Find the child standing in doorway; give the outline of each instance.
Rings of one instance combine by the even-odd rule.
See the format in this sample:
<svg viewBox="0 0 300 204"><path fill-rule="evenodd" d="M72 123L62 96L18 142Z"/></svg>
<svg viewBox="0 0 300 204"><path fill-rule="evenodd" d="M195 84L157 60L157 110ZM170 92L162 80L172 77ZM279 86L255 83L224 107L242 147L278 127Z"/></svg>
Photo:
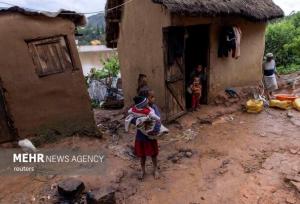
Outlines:
<svg viewBox="0 0 300 204"><path fill-rule="evenodd" d="M190 88L192 92L192 107L193 111L196 111L199 106L202 90L202 86L200 80L201 79L197 76L196 75L193 79L193 81L190 87Z"/></svg>

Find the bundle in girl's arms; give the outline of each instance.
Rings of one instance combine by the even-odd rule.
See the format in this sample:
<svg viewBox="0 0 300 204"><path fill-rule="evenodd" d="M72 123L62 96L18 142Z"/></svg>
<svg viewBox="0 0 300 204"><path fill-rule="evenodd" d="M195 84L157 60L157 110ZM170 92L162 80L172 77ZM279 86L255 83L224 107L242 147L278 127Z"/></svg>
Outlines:
<svg viewBox="0 0 300 204"><path fill-rule="evenodd" d="M161 120L160 118L150 106L149 106L147 98L141 97L139 96L134 98L135 105L131 108L129 109L128 114L130 114L126 117L125 122L125 130L128 131L129 129L130 124L134 124L143 134L147 136L151 139L154 139L160 136L169 132L169 130L161 124Z"/></svg>

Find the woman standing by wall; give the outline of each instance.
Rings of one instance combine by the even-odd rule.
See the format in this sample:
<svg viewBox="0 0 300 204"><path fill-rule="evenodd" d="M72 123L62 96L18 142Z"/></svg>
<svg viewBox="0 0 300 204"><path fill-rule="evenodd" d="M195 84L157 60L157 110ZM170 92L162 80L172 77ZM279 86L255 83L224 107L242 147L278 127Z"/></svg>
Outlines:
<svg viewBox="0 0 300 204"><path fill-rule="evenodd" d="M263 64L263 71L264 77L263 77L265 88L267 91L267 95L269 99L272 97L274 91L278 89L278 86L276 76L280 77L279 76L276 71L276 63L274 59L274 55L272 53L268 53L266 56L266 60Z"/></svg>

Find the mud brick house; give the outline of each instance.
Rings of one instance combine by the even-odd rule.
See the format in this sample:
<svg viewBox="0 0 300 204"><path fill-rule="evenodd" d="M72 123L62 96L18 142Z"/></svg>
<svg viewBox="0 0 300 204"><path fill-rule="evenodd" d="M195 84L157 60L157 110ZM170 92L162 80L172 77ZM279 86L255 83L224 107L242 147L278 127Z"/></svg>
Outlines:
<svg viewBox="0 0 300 204"><path fill-rule="evenodd" d="M137 78L140 73L148 75L150 87L155 91L157 102L168 120L174 119L186 112L189 104L186 90L190 80L190 75L195 66L199 64L207 67L208 77L204 85L205 103L210 103L218 93L228 87L252 85L261 80L262 76L261 69L264 51L266 25L269 20L279 18L284 15L282 10L270 0L134 0L127 3L123 0L108 0L106 5L107 45L111 47L117 47L119 52L124 93L126 106L131 103L132 97L136 94ZM235 49L239 48L240 54L235 57L231 57L233 50L228 53L222 51L222 39L226 38L226 29L232 30L237 27L241 32L241 39L239 44L235 43ZM116 9L110 9L124 3L126 4Z"/></svg>
<svg viewBox="0 0 300 204"><path fill-rule="evenodd" d="M16 7L5 9L0 9L0 25L1 29L0 36L0 88L0 142L42 134L52 131L62 135L70 135L74 133L83 131L93 133L95 129L94 121L86 86L75 42L75 30L76 26L85 24L85 20L84 16L68 11L62 11L58 13L40 13L26 10Z"/></svg>

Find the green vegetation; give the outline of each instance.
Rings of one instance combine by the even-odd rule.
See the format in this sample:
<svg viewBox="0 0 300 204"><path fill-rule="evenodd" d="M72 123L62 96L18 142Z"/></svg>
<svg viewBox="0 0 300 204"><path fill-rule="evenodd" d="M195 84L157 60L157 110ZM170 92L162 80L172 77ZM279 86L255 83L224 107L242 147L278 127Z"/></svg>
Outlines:
<svg viewBox="0 0 300 204"><path fill-rule="evenodd" d="M108 89L110 89L112 86L113 78L118 76L120 72L120 67L119 60L117 55L114 55L106 59L100 59L103 65L104 65L102 69L100 69L92 68L90 73L88 77L86 77L86 80L88 87L91 80L98 80L98 81L102 80L105 84ZM92 100L92 108L99 108L100 106L100 101L96 100Z"/></svg>
<svg viewBox="0 0 300 204"><path fill-rule="evenodd" d="M117 77L120 72L120 67L119 60L117 55L114 55L104 60L102 58L101 60L104 66L101 70L94 68L91 70L90 78L98 80L104 79L108 79L113 77Z"/></svg>
<svg viewBox="0 0 300 204"><path fill-rule="evenodd" d="M104 44L105 39L104 28L102 27L97 27L87 26L85 27L78 28L78 33L82 35L78 38L79 42L79 45L90 45L92 40L98 40Z"/></svg>
<svg viewBox="0 0 300 204"><path fill-rule="evenodd" d="M82 27L78 29L78 33L81 34L82 34L82 36L78 38L79 42L79 45L90 45L92 40L98 40L103 44L105 44L105 23L104 14L102 13L94 15L88 17L88 23L86 27Z"/></svg>
<svg viewBox="0 0 300 204"><path fill-rule="evenodd" d="M280 74L287 74L295 72L300 70L300 12L288 16L281 20L274 22L268 26L266 36L266 53L270 52L274 54L276 58L277 65L277 69Z"/></svg>
<svg viewBox="0 0 300 204"><path fill-rule="evenodd" d="M289 74L300 71L300 65L298 64L299 65L295 64L290 64L286 66L281 66L277 67L277 71L279 74L283 74L284 75Z"/></svg>

